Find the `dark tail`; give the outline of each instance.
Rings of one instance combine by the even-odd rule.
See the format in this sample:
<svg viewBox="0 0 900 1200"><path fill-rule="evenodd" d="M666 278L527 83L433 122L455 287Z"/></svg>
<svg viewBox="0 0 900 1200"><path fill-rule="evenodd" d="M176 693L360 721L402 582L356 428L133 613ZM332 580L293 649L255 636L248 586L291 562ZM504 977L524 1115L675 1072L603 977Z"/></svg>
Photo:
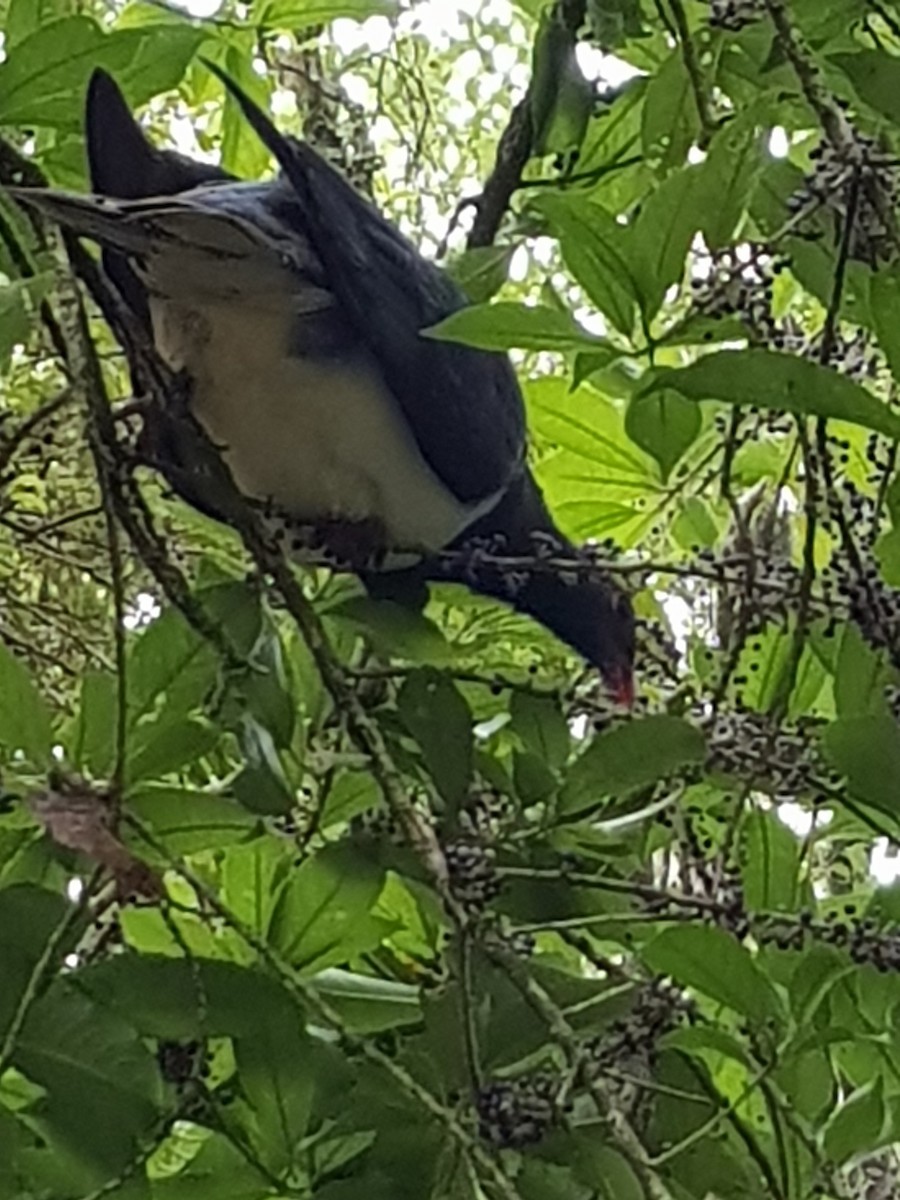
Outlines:
<svg viewBox="0 0 900 1200"><path fill-rule="evenodd" d="M92 190L101 195L119 199L139 199L178 194L203 184L230 181L233 177L219 167L195 161L175 152L159 150L149 142L141 126L135 119L116 81L103 70L96 69L91 78L87 95L85 118L89 171ZM132 310L149 326L149 306L146 291L124 257L113 250L105 249L103 253L104 269Z"/></svg>

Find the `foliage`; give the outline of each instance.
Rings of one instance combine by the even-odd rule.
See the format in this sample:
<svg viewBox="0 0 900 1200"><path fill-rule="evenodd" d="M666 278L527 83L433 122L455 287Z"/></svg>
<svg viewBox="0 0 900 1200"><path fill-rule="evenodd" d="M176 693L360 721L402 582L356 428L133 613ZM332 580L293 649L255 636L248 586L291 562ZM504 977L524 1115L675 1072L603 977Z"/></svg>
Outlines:
<svg viewBox="0 0 900 1200"><path fill-rule="evenodd" d="M536 0L412 6L393 0L226 0L212 18L192 19L164 0L0 0L0 181L84 186L80 99L94 66L111 69L160 141L177 135L249 176L267 169L257 143L200 59L212 59L348 167L428 252L443 253L475 303L428 334L515 352L528 405L535 469L560 522L631 589L642 622L637 706L619 712L594 676L530 622L454 588L435 588L424 616L364 598L353 578L313 567L293 574L166 493L153 473L111 468L108 439L128 427L127 376L119 349L93 306L86 338L65 253L0 194L0 764L0 1199L131 1200L395 1197L417 1200L798 1200L897 1194L900 945L896 889L873 870L900 838L900 498L896 470L900 329L897 176L900 6L892 0ZM500 229L467 248L468 202L490 175ZM496 151L506 125L531 134L522 163Z"/></svg>

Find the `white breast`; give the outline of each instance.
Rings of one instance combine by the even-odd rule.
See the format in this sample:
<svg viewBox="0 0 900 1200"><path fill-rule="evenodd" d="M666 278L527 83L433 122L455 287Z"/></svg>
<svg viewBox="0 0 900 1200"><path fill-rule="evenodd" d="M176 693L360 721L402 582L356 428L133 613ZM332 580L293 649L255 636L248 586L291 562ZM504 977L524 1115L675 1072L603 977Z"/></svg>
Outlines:
<svg viewBox="0 0 900 1200"><path fill-rule="evenodd" d="M289 321L283 296L275 303L258 305L203 302L202 315L185 304L159 299L152 301L154 333L160 351L174 369L185 368L194 381L193 402L198 419L225 456L238 486L249 497L274 503L302 521L328 517L381 520L391 546L435 550L445 546L487 506L464 506L444 487L425 462L397 406L377 373L321 359L290 357Z"/></svg>

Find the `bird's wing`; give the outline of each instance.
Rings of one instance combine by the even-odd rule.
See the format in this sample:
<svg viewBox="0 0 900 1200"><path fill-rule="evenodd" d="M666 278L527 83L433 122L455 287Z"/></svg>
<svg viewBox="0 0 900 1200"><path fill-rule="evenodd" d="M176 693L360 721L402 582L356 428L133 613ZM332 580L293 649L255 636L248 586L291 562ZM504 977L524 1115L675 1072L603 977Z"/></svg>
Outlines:
<svg viewBox="0 0 900 1200"><path fill-rule="evenodd" d="M523 468L525 442L524 407L516 379L507 356L429 339L420 332L466 304L464 295L446 275L422 257L411 244L310 147L280 134L265 114L229 80L217 71L282 169L300 203L285 208L284 218L310 245L323 266L328 285L359 337L374 355L427 463L448 489L462 502L474 504L501 493Z"/></svg>
<svg viewBox="0 0 900 1200"><path fill-rule="evenodd" d="M248 308L280 304L298 315L335 307L335 300L325 282L322 267L306 240L293 234L268 207L269 196L278 185L231 183L212 188L203 186L176 196L134 200L122 200L50 189L10 188L11 195L78 234L96 241L127 262L128 268L141 287L164 296L189 297L194 303L247 300Z"/></svg>

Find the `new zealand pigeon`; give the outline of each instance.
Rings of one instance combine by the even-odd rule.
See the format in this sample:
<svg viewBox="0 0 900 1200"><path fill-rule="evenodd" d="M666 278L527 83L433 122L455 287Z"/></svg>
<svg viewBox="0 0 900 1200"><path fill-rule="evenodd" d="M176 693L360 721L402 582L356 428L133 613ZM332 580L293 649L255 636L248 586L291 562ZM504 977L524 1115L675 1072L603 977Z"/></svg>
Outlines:
<svg viewBox="0 0 900 1200"><path fill-rule="evenodd" d="M325 538L362 530L378 550L387 573L363 578L376 593L397 576L391 551L417 551L419 578L448 578L447 570L429 572L429 556L481 539L507 556L532 556L541 544L571 558L578 552L555 526L526 462L525 406L507 356L430 339L420 332L466 304L465 295L308 145L280 134L266 115L227 79L223 80L282 170L271 182L238 182L221 169L150 145L114 80L99 69L90 81L85 118L93 196L43 190L16 193L18 198L102 246L104 267L129 307L146 323L161 356L189 379L193 413L223 454L242 493L296 522L320 526ZM513 578L491 567L466 571L462 583L507 602L546 626L598 668L617 699L631 702L634 620L629 602L612 584L535 570Z"/></svg>

